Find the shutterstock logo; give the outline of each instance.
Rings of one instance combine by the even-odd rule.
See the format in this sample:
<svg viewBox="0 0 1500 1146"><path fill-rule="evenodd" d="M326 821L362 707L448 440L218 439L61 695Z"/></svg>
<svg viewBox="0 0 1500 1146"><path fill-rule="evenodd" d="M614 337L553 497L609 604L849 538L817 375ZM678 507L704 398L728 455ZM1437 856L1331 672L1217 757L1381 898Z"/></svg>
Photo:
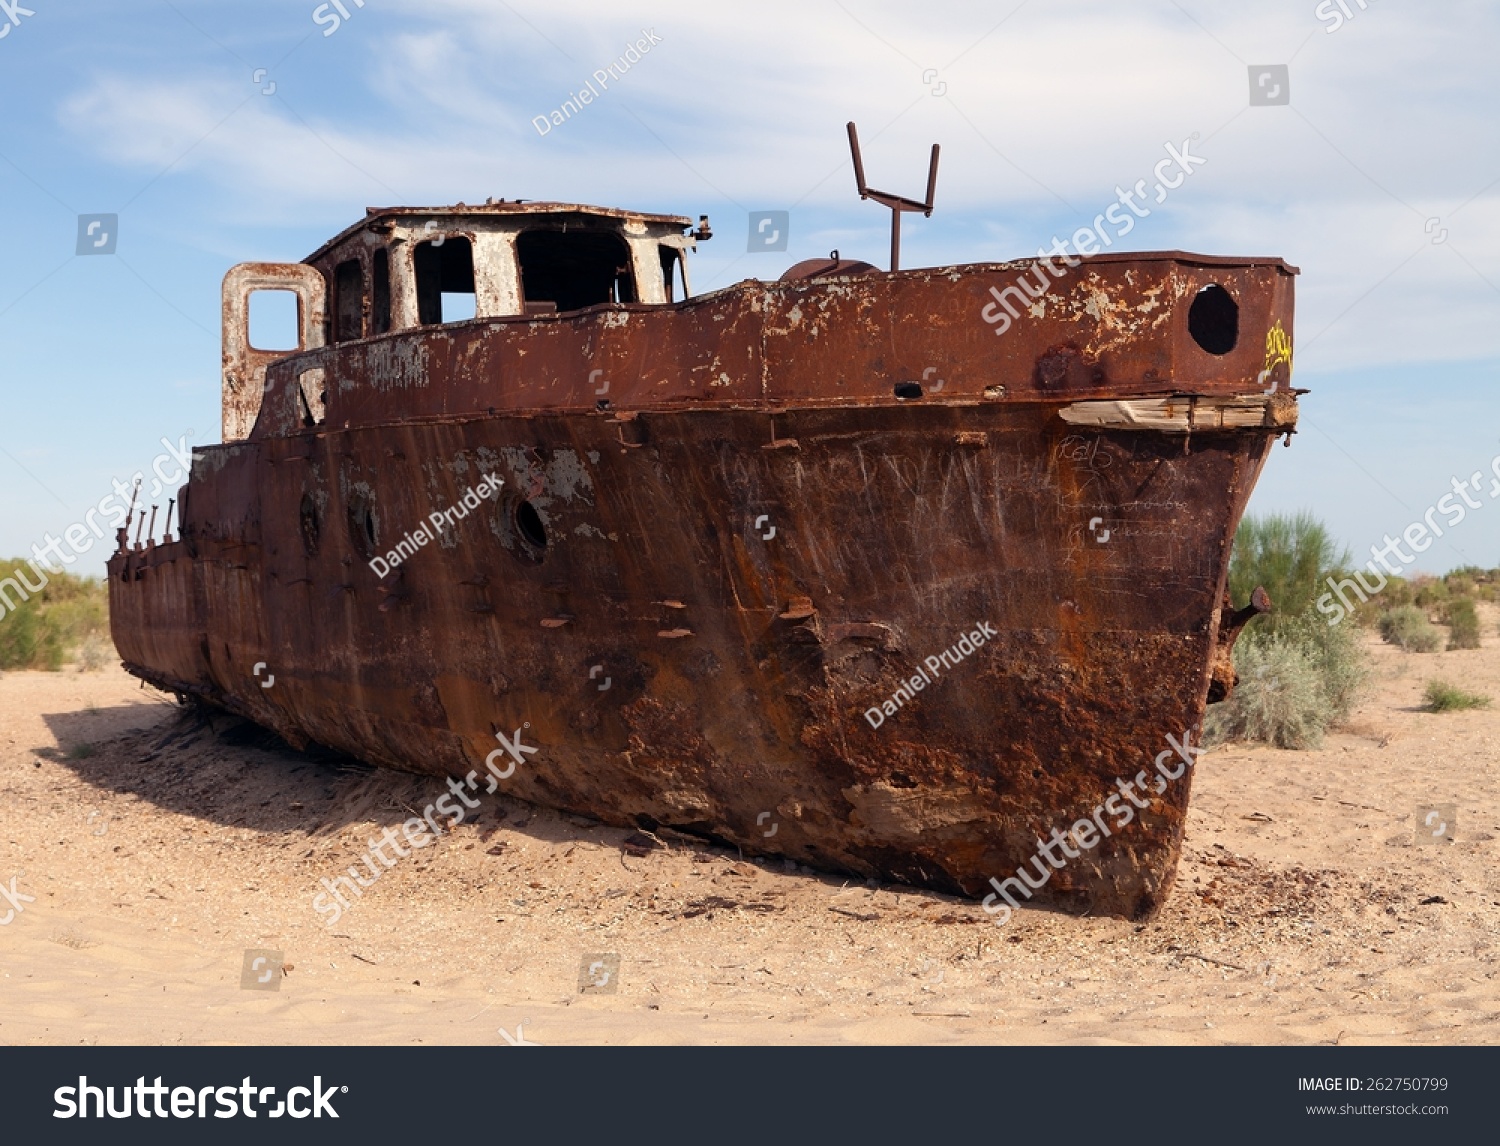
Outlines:
<svg viewBox="0 0 1500 1146"><path fill-rule="evenodd" d="M37 15L34 11L21 6L18 0L0 0L0 39L6 38L15 26L19 26L22 18Z"/></svg>
<svg viewBox="0 0 1500 1146"><path fill-rule="evenodd" d="M0 903L8 903L9 907L0 918L0 926L11 924L16 916L24 911L23 903L35 903L35 897L20 892L17 887L18 876L11 876L8 887L0 882Z"/></svg>
<svg viewBox="0 0 1500 1146"><path fill-rule="evenodd" d="M207 1118L210 1099L215 1103L214 1119L255 1118L263 1111L269 1118L291 1117L340 1118L331 1101L335 1095L348 1093L348 1086L322 1087L321 1076L314 1076L313 1087L290 1087L284 1099L271 1104L278 1090L275 1086L257 1087L250 1076L245 1076L239 1086L167 1087L158 1075L150 1086L140 1076L133 1085L95 1087L85 1075L79 1077L77 1086L61 1086L54 1091L54 1119L90 1118L91 1104L96 1118ZM120 1092L120 1106L116 1106L116 1089Z"/></svg>

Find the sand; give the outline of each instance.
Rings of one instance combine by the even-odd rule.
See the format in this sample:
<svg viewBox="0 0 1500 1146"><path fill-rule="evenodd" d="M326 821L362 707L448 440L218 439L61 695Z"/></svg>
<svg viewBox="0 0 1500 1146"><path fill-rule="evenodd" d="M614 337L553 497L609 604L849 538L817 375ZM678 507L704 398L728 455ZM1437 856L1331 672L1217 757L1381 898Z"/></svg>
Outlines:
<svg viewBox="0 0 1500 1146"><path fill-rule="evenodd" d="M1500 698L1500 640L1480 650L1414 656L1370 639L1376 681L1349 728L1308 753L1228 746L1199 760L1179 881L1162 913L1148 925L1025 909L1001 929L973 901L760 862L667 836L645 855L621 848L629 833L493 796L474 820L392 866L331 928L311 906L321 881L358 862L368 840L420 810L444 790L439 782L291 752L222 715L206 725L120 671L5 674L0 686L0 881L33 898L0 929L0 1044L775 1044L972 1043L1373 1044L1492 1043L1500 1036L1497 972L1500 709L1438 715L1420 710L1422 686L1438 675ZM246 949L277 951L285 969L264 990L241 987ZM1455 805L1450 839L1418 842L1418 811L1427 805Z"/></svg>

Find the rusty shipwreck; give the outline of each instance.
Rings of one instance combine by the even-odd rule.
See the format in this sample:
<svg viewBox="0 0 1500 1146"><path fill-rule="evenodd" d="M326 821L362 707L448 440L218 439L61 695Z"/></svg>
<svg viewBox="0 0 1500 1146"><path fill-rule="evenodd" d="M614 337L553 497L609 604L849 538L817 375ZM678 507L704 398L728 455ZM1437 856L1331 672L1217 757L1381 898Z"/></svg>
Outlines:
<svg viewBox="0 0 1500 1146"><path fill-rule="evenodd" d="M705 233L688 218L564 204L502 201L473 207L376 209L298 265L242 264L224 282L223 443L195 449L174 535L122 541L109 566L112 632L128 670L156 686L241 714L299 745L318 742L379 765L463 778L518 729L537 750L505 781L508 794L623 825L674 830L805 863L978 896L1022 866L1053 829L1087 817L1118 777L1135 776L1233 684L1227 649L1245 616L1225 598L1229 543L1271 444L1296 424L1290 369L1294 269L1278 259L1119 252L1080 260L997 337L993 301L1042 260L886 272L835 258L691 297L685 255ZM1070 909L1143 916L1158 907L1175 874L1191 772L1121 829L1058 871L1035 898ZM299 346L272 354L248 344L248 297L256 290L294 291L301 309ZM917 689L925 662L980 627L995 634ZM463 516L441 515L483 480L500 488Z"/></svg>

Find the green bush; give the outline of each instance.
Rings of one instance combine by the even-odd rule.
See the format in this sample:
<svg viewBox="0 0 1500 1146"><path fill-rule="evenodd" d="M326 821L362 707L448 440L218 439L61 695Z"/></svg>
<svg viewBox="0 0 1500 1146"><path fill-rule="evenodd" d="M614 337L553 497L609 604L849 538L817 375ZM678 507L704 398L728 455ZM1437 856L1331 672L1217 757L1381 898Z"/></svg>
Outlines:
<svg viewBox="0 0 1500 1146"><path fill-rule="evenodd" d="M1357 629L1352 626L1328 626L1321 618L1305 615L1289 627L1284 636L1304 651L1321 678L1328 727L1336 727L1346 720L1354 708L1370 677L1368 658Z"/></svg>
<svg viewBox="0 0 1500 1146"><path fill-rule="evenodd" d="M101 660L96 647L102 642L112 655L112 647L108 646L107 589L100 581L63 572L48 573L38 592L29 589L41 580L35 568L19 560L0 560L0 655L0 669L58 669L77 649L84 649L83 664Z"/></svg>
<svg viewBox="0 0 1500 1146"><path fill-rule="evenodd" d="M1466 597L1459 597L1450 601L1444 610L1443 620L1450 630L1448 649L1476 649L1480 647L1480 625L1474 601Z"/></svg>
<svg viewBox="0 0 1500 1146"><path fill-rule="evenodd" d="M1414 605L1406 605L1384 611L1378 622L1378 630L1382 638L1408 652L1428 653L1438 651L1443 642L1441 633L1430 621L1425 610Z"/></svg>
<svg viewBox="0 0 1500 1146"><path fill-rule="evenodd" d="M1414 603L1415 591L1410 582L1398 576L1389 576L1385 588L1375 597L1371 599L1372 608L1363 608L1358 610L1361 621L1378 622L1380 608L1393 608Z"/></svg>
<svg viewBox="0 0 1500 1146"><path fill-rule="evenodd" d="M1482 694L1467 692L1448 682L1435 679L1427 684L1424 695L1429 709L1434 712L1455 711L1489 707L1492 698Z"/></svg>
<svg viewBox="0 0 1500 1146"><path fill-rule="evenodd" d="M1477 582L1465 573L1453 572L1448 574L1442 580L1451 596L1457 597L1473 597L1477 589Z"/></svg>
<svg viewBox="0 0 1500 1146"><path fill-rule="evenodd" d="M1348 552L1339 550L1321 522L1305 511L1293 515L1245 516L1236 534L1231 555L1229 585L1232 600L1237 606L1247 602L1256 586L1264 587L1275 607L1270 617L1256 622L1257 627L1276 629L1309 612L1318 596L1326 591L1325 577L1349 564Z"/></svg>
<svg viewBox="0 0 1500 1146"><path fill-rule="evenodd" d="M1367 680L1366 655L1355 624L1330 625L1316 610L1315 600L1326 589L1325 578L1348 564L1348 555L1338 551L1321 524L1305 512L1294 517L1246 518L1237 534L1231 560L1231 595L1235 605L1244 601L1258 584L1272 597L1273 614L1253 621L1241 634L1233 655L1239 682L1228 699L1209 708L1204 722L1207 741L1258 741L1284 748L1316 748L1327 730L1346 720Z"/></svg>
<svg viewBox="0 0 1500 1146"><path fill-rule="evenodd" d="M56 633L47 629L42 623L39 609L28 603L0 618L0 670L23 668L58 668L62 661L62 651Z"/></svg>
<svg viewBox="0 0 1500 1146"><path fill-rule="evenodd" d="M1420 608L1430 609L1444 605L1452 595L1448 586L1444 581L1426 577L1420 577L1413 582L1415 590L1414 604Z"/></svg>

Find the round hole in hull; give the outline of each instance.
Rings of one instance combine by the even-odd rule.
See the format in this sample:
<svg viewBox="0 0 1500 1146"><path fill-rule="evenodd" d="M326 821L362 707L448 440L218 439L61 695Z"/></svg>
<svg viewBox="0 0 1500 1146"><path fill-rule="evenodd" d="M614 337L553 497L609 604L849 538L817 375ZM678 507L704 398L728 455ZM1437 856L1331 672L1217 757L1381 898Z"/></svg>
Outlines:
<svg viewBox="0 0 1500 1146"><path fill-rule="evenodd" d="M1200 348L1213 355L1221 356L1233 350L1237 343L1239 330L1237 304L1227 290L1218 284L1210 284L1199 291L1190 307L1188 318L1189 333Z"/></svg>
<svg viewBox="0 0 1500 1146"><path fill-rule="evenodd" d="M515 522L518 533L526 542L539 549L545 549L548 543L545 528L538 512L531 502L522 500L517 506L515 512Z"/></svg>

